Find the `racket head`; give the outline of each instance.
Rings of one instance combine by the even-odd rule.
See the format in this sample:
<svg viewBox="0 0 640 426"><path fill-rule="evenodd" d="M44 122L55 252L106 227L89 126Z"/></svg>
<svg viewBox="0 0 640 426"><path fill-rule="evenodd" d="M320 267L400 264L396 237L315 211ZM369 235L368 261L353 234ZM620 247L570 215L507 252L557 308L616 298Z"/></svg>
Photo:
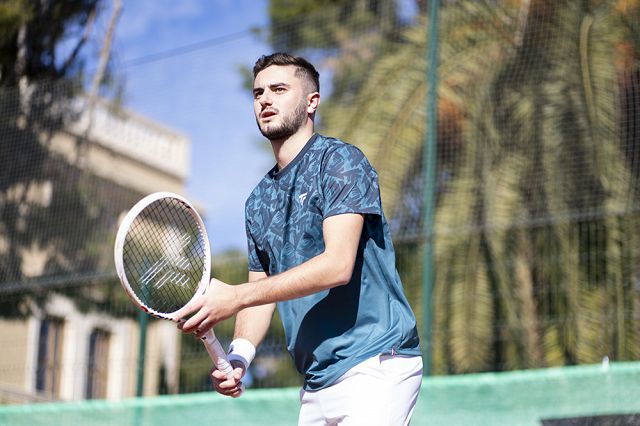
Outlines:
<svg viewBox="0 0 640 426"><path fill-rule="evenodd" d="M203 293L208 285L211 269L211 256L209 242L203 221L193 206L183 197L170 192L157 192L144 197L129 210L118 229L114 247L114 258L117 274L124 289L132 301L143 310L159 318L174 319L172 314Z"/></svg>

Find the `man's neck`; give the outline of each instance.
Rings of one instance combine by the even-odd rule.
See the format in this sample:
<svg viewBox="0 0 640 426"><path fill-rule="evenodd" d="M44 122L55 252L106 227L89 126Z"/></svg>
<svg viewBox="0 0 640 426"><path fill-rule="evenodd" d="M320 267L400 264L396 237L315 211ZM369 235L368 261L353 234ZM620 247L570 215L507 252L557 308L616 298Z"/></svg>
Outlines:
<svg viewBox="0 0 640 426"><path fill-rule="evenodd" d="M280 140L272 140L271 142L275 158L278 165L278 170L282 170L297 156L314 133L313 126L300 129L298 132L286 139Z"/></svg>

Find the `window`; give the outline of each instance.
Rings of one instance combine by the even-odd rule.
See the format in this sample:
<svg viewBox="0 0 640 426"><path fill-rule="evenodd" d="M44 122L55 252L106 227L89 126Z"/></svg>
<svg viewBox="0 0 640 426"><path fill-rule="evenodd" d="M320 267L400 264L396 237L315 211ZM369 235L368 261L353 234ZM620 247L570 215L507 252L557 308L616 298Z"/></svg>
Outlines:
<svg viewBox="0 0 640 426"><path fill-rule="evenodd" d="M87 368L85 397L88 399L101 398L106 398L107 390L107 378L109 346L110 335L108 331L98 329L94 329L90 335L89 340L89 348Z"/></svg>
<svg viewBox="0 0 640 426"><path fill-rule="evenodd" d="M38 354L36 376L36 390L47 393L54 397L59 396L60 381L62 365L61 366L64 321L60 319L51 317L47 317L41 321L39 333L38 346Z"/></svg>

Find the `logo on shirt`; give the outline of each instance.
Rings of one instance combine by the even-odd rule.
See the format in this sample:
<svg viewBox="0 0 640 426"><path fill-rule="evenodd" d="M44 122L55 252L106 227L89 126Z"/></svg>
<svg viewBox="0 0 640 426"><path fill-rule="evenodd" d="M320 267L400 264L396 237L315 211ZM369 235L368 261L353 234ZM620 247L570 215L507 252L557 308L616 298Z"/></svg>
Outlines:
<svg viewBox="0 0 640 426"><path fill-rule="evenodd" d="M308 193L303 193L298 196L299 203L302 205L303 205L305 200L307 197Z"/></svg>

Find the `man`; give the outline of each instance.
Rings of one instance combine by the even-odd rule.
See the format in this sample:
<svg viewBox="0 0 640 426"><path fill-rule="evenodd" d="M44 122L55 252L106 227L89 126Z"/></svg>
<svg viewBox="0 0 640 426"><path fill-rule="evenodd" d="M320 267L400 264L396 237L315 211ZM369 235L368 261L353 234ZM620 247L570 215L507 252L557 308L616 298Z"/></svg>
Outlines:
<svg viewBox="0 0 640 426"><path fill-rule="evenodd" d="M395 266L395 255L381 205L377 175L360 150L341 141L314 133L314 117L320 101L318 72L306 60L283 53L260 57L254 67L254 110L259 130L271 143L277 163L256 187L246 202L246 227L249 251L249 283L231 286L214 279L205 295L177 313L176 319L195 314L180 326L184 332L200 335L217 323L237 313L234 339L228 356L235 368L233 378L227 378L218 370L211 372L218 393L235 397L240 395L240 382L268 329L276 304L283 322L288 348L298 370L304 377L299 425L400 425L409 423L420 387L422 367L415 317L405 297Z"/></svg>

